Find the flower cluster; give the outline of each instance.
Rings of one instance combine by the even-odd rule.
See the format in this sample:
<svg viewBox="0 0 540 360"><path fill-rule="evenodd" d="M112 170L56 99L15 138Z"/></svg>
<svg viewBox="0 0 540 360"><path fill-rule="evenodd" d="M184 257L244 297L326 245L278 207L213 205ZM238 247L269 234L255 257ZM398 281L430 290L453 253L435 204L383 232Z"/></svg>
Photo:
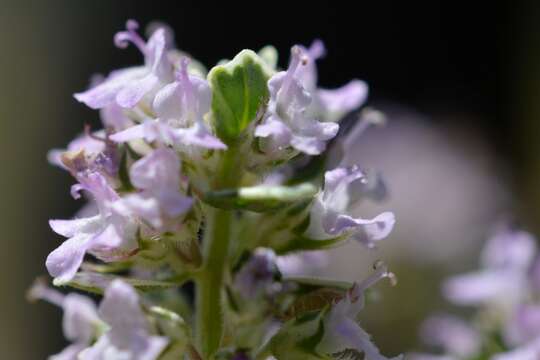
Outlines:
<svg viewBox="0 0 540 360"><path fill-rule="evenodd" d="M133 43L145 59L142 65L114 71L105 77L96 77L88 90L75 94L76 100L99 112L104 129L93 132L89 127L64 149L49 152L50 162L68 171L76 181L70 192L76 200L84 196L89 202L73 220L50 220L52 230L67 239L47 257L46 266L55 286L66 286L104 296L98 308L91 299L77 294L64 295L39 282L31 290L30 297L48 300L64 309L64 335L73 343L53 359L273 359L306 359L360 357L371 360L386 360L355 319L365 305L365 291L383 278L395 279L382 262L376 263L374 274L356 284L309 276L309 270L325 259L324 250L352 240L370 249L391 232L395 221L391 211L369 218L355 218L348 211L359 199L377 199L381 180L357 166L341 167L337 150L331 157L325 150L339 131L339 120L363 104L367 96L367 84L357 79L333 91L318 87L316 60L326 55L322 41L316 41L308 48L293 45L289 65L284 71L277 68L277 51L269 46L258 52L243 50L231 60L222 61L208 72L201 63L174 47L174 37L167 26L155 27L146 40L138 34L138 24L131 19L113 41L122 49ZM380 121L379 113L367 111L360 120L359 128ZM181 287L189 282L195 285L194 301Z"/></svg>
<svg viewBox="0 0 540 360"><path fill-rule="evenodd" d="M443 285L443 295L455 305L474 307L475 314L472 320L466 321L454 315L444 314L435 315L424 322L420 334L427 344L440 349L445 355L432 355L414 354L411 358L420 360L439 359L473 360L478 359L503 360L534 360L540 358L540 304L537 299L540 294L540 255L537 250L536 239L528 233L521 230L512 229L507 226L501 226L484 246L481 256L481 269L474 272L449 278Z"/></svg>

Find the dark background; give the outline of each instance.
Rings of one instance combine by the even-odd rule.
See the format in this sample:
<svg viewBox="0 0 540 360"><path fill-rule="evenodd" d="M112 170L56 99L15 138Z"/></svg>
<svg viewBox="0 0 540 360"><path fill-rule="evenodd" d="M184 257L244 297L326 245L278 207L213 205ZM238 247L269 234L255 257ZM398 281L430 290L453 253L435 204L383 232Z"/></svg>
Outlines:
<svg viewBox="0 0 540 360"><path fill-rule="evenodd" d="M535 226L537 163L538 129L535 124L537 83L537 10L533 5L518 1L497 12L492 3L444 1L407 2L403 1L307 2L235 2L139 1L30 1L0 0L0 158L2 166L0 172L2 248L0 349L14 359L39 359L62 348L60 312L47 304L27 305L23 293L36 275L45 273L44 259L60 240L48 228L47 219L69 217L79 205L69 197L70 177L46 163L45 154L50 148L62 146L88 122L96 124L97 114L73 100L71 94L86 87L91 74L141 62L140 56L134 48L119 50L114 47L112 37L130 17L136 19L144 26L151 20L163 20L175 30L177 46L189 52L208 66L223 58L230 58L242 48L258 49L268 44L276 46L281 55L280 64L285 67L289 49L294 43L308 44L317 37L327 44L328 55L320 64L320 84L331 87L340 85L352 78L365 79L370 85L370 104L386 102L404 104L434 122L465 121L485 137L501 160L510 165L513 185L518 198L524 199L516 209L531 226ZM390 348L408 350L414 343L410 334L400 342L389 328ZM379 341L384 349L385 340L379 336Z"/></svg>

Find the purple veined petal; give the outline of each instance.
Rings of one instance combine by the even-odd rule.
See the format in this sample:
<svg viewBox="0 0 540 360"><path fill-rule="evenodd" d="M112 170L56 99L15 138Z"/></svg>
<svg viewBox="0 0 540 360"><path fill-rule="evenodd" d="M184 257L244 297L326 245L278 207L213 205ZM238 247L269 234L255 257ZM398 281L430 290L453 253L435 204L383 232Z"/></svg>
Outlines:
<svg viewBox="0 0 540 360"><path fill-rule="evenodd" d="M184 112L182 108L182 101L181 103L182 95L181 86L179 82L174 82L164 86L163 88L158 91L154 99L153 103L153 107L158 117L165 119L182 119Z"/></svg>
<svg viewBox="0 0 540 360"><path fill-rule="evenodd" d="M50 220L49 223L50 226L54 232L65 237L72 237L79 233L91 231L98 228L101 226L100 216L95 216L93 217L85 218L69 220Z"/></svg>
<svg viewBox="0 0 540 360"><path fill-rule="evenodd" d="M427 319L422 326L420 331L423 341L428 345L436 347L442 347L445 353L451 353L463 358L467 358L474 357L478 352L482 345L482 339L480 333L460 318L448 315L436 315Z"/></svg>
<svg viewBox="0 0 540 360"><path fill-rule="evenodd" d="M64 313L62 325L64 334L67 339L73 342L80 342L86 344L90 344L95 336L96 334L96 325L102 322L101 321L98 316L97 307L93 301L88 297L73 293L67 295L63 303L63 307Z"/></svg>
<svg viewBox="0 0 540 360"><path fill-rule="evenodd" d="M153 73L150 73L140 79L133 81L128 85L124 87L117 93L116 97L116 101L121 107L126 108L132 108L148 93L154 89L159 82L159 78Z"/></svg>
<svg viewBox="0 0 540 360"><path fill-rule="evenodd" d="M280 146L284 146L289 144L292 136L290 128L281 121L275 117L272 116L267 118L264 122L258 125L255 129L255 136L260 137L265 137L274 136L276 143Z"/></svg>
<svg viewBox="0 0 540 360"><path fill-rule="evenodd" d="M327 122L326 123L315 120L302 119L297 118L293 127L293 135L291 141L291 145L298 150L309 155L317 155L321 153L325 150L327 141L335 137L339 129L339 124Z"/></svg>
<svg viewBox="0 0 540 360"><path fill-rule="evenodd" d="M337 89L319 89L317 92L318 101L325 111L338 114L336 121L343 115L358 108L366 101L368 94L368 87L366 83L360 80L352 80L347 84Z"/></svg>
<svg viewBox="0 0 540 360"><path fill-rule="evenodd" d="M193 199L189 197L183 195L177 191L167 191L159 195L159 203L161 207L165 213L168 217L174 218L188 211L191 207L193 203Z"/></svg>
<svg viewBox="0 0 540 360"><path fill-rule="evenodd" d="M46 266L50 275L55 278L56 283L61 284L69 282L77 272L83 260L85 253L92 244L93 236L86 234L81 234L70 238L62 243L59 247L49 254L46 260Z"/></svg>
<svg viewBox="0 0 540 360"><path fill-rule="evenodd" d="M144 138L151 134L146 132L148 126L145 126L146 122L145 123L136 125L128 128L124 130L111 135L110 140L120 143L126 142L138 139ZM147 121L152 121L151 119Z"/></svg>
<svg viewBox="0 0 540 360"><path fill-rule="evenodd" d="M455 304L462 305L476 305L499 300L505 302L509 302L514 301L522 295L526 280L523 274L514 271L496 270L485 270L479 272L456 276L449 279L443 284L443 295L450 301Z"/></svg>
<svg viewBox="0 0 540 360"><path fill-rule="evenodd" d="M106 215L109 211L110 203L118 200L119 196L113 188L109 184L106 178L98 172L86 172L76 175L82 188L90 193L95 201L101 215Z"/></svg>
<svg viewBox="0 0 540 360"><path fill-rule="evenodd" d="M148 142L152 142L158 140L165 143L171 143L174 136L172 129L167 125L161 122L159 119L155 120L147 119L141 124L136 125L111 135L109 138L113 141L118 143L127 142L138 139L143 139Z"/></svg>
<svg viewBox="0 0 540 360"><path fill-rule="evenodd" d="M314 91L317 85L318 77L316 61L326 56L326 49L324 43L319 39L315 39L310 46L306 49L302 47L308 57L308 63L298 71L298 75L301 79L303 85L308 89Z"/></svg>
<svg viewBox="0 0 540 360"><path fill-rule="evenodd" d="M351 167L341 167L325 172L324 191L323 198L325 202L329 203L331 207L341 211L345 210L349 203L349 186L357 181L364 181L364 174L356 165Z"/></svg>
<svg viewBox="0 0 540 360"><path fill-rule="evenodd" d="M99 313L104 321L109 324L110 328L106 335L108 342L117 349L135 355L137 359L152 360L156 359L168 343L168 340L162 337L151 336L148 322L140 306L138 295L134 288L120 280L114 280L107 288L102 302L99 308Z"/></svg>
<svg viewBox="0 0 540 360"><path fill-rule="evenodd" d="M99 307L99 312L100 316L111 328L108 334L111 341L114 345L120 349L131 349L137 346L141 346L145 336L147 336L149 327L146 318L141 309L138 295L134 288L120 280L115 280L106 288L103 299Z"/></svg>
<svg viewBox="0 0 540 360"><path fill-rule="evenodd" d="M78 359L78 355L85 349L87 348L89 344L83 343L76 343L68 346L59 353L57 354L52 355L48 357L48 360L74 360Z"/></svg>
<svg viewBox="0 0 540 360"><path fill-rule="evenodd" d="M121 107L116 104L117 103L113 103L100 109L100 117L105 128L109 128L115 131L120 131L130 127L133 123L124 113Z"/></svg>
<svg viewBox="0 0 540 360"><path fill-rule="evenodd" d="M164 83L167 83L173 80L173 67L168 58L167 57L166 36L164 28L160 28L154 32L148 41L147 46L147 53L145 56L145 62L153 74Z"/></svg>
<svg viewBox="0 0 540 360"><path fill-rule="evenodd" d="M228 149L227 147L220 139L213 135L209 132L205 125L199 121L189 128L185 129L177 129L175 132L176 141L175 142L181 149L183 145L191 145L209 149L222 150Z"/></svg>
<svg viewBox="0 0 540 360"><path fill-rule="evenodd" d="M274 100L277 100L278 91L279 91L282 85L284 78L287 74L286 71L282 71L275 73L268 81L268 87L270 98Z"/></svg>
<svg viewBox="0 0 540 360"><path fill-rule="evenodd" d="M312 156L321 154L326 149L326 144L324 141L314 137L308 137L295 135L293 134L291 141L291 146L297 150L304 153L308 155L312 155Z"/></svg>
<svg viewBox="0 0 540 360"><path fill-rule="evenodd" d="M100 84L84 92L73 94L76 100L85 104L93 109L100 109L114 102L117 95L126 85L135 80L139 79L147 74L148 70L144 67L134 67L116 71L110 74L108 78Z"/></svg>
<svg viewBox="0 0 540 360"><path fill-rule="evenodd" d="M140 218L151 225L155 228L159 228L163 226L160 210L160 205L157 199L148 194L140 193L138 194L131 194L126 196L120 201L113 205L114 209L124 216L135 216Z"/></svg>
<svg viewBox="0 0 540 360"><path fill-rule="evenodd" d="M392 231L396 222L395 215L391 212L383 212L374 218L369 220L357 219L358 226L355 230L353 236L355 240L368 247L374 247L374 242L386 238Z"/></svg>
<svg viewBox="0 0 540 360"><path fill-rule="evenodd" d="M134 186L139 189L148 190L158 192L163 189L174 191L178 191L180 187L180 159L174 150L166 148L158 148L137 161L131 166L130 173L130 178Z"/></svg>
<svg viewBox="0 0 540 360"><path fill-rule="evenodd" d="M145 29L145 33L148 38L152 38L156 31L161 29L164 33L165 45L166 49L173 49L175 46L175 37L174 30L167 23L159 21L152 21L147 25Z"/></svg>
<svg viewBox="0 0 540 360"><path fill-rule="evenodd" d="M210 111L211 104L212 98L212 92L210 87L208 83L205 79L193 75L189 75L189 78L196 95L198 104L197 108L197 112L200 117Z"/></svg>
<svg viewBox="0 0 540 360"><path fill-rule="evenodd" d="M103 231L96 235L94 240L92 244L92 250L97 249L104 249L106 250L118 248L120 247L126 242L124 238L116 225L110 222ZM101 252L106 252L104 251L98 251Z"/></svg>
<svg viewBox="0 0 540 360"><path fill-rule="evenodd" d="M303 118L303 119L298 118L292 129L297 130L294 132L300 136L311 137L315 139L323 142L332 139L337 133L339 129L339 125L335 123L325 122L320 122L316 120L308 119Z"/></svg>

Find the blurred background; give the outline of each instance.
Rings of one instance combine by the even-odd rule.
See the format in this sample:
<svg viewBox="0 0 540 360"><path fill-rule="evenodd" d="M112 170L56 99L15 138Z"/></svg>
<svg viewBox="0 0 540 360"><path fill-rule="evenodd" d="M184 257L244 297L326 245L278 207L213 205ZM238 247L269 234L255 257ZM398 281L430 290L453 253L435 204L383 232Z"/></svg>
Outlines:
<svg viewBox="0 0 540 360"><path fill-rule="evenodd" d="M381 169L390 187L390 200L376 206L362 204L357 212L367 217L382 209L395 211L398 221L395 233L374 252L337 248L325 272L342 275L352 280L362 278L375 259L385 259L399 278L398 287L381 286L383 297L364 313L365 326L386 354L415 349L418 323L427 314L440 307L438 281L447 274L474 268L476 255L491 226L502 218L515 217L527 228L540 233L540 134L540 93L539 25L540 7L533 2L513 1L512 7L496 9L480 4L445 1L388 1L336 2L278 2L241 4L179 1L142 2L128 1L42 1L0 0L0 157L3 168L0 172L1 288L0 358L21 359L42 359L63 347L59 310L47 304L29 305L23 295L35 276L45 273L44 258L61 240L48 229L48 218L68 218L80 205L69 197L70 176L46 163L46 153L51 148L64 146L86 123L97 124L97 115L72 99L72 93L85 88L91 75L141 61L135 49L119 50L113 46L112 35L124 27L125 19L134 18L144 25L153 20L163 20L175 30L177 45L210 66L222 58L231 58L242 48L258 49L267 44L274 44L282 55L280 65L285 66L291 44L307 44L319 37L327 44L328 56L319 63L321 85L332 88L356 77L367 81L370 86L369 104L387 111L390 122L385 128L372 129L351 148L359 165Z"/></svg>

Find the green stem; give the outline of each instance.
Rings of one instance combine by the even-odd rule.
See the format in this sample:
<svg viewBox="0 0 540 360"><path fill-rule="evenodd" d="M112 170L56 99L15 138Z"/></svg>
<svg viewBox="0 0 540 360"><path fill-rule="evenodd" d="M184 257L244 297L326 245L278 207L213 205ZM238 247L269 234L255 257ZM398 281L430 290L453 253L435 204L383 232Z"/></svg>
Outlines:
<svg viewBox="0 0 540 360"><path fill-rule="evenodd" d="M205 360L211 359L220 346L224 328L223 319L222 298L224 290L223 282L227 269L231 229L232 212L205 206L204 210L205 218L205 224L203 244L204 248L204 262L202 271L197 278L196 297L196 319L197 341L200 351ZM231 148L225 153L215 179L214 188L219 189L235 187L239 181L239 173L238 152L236 148Z"/></svg>
<svg viewBox="0 0 540 360"><path fill-rule="evenodd" d="M223 320L222 301L223 281L229 244L230 225L231 213L228 211L217 209L207 208L207 220L204 239L206 247L205 252L205 267L198 280L197 287L197 332L199 345L204 358L207 359L211 357L219 347L221 341L223 330Z"/></svg>

